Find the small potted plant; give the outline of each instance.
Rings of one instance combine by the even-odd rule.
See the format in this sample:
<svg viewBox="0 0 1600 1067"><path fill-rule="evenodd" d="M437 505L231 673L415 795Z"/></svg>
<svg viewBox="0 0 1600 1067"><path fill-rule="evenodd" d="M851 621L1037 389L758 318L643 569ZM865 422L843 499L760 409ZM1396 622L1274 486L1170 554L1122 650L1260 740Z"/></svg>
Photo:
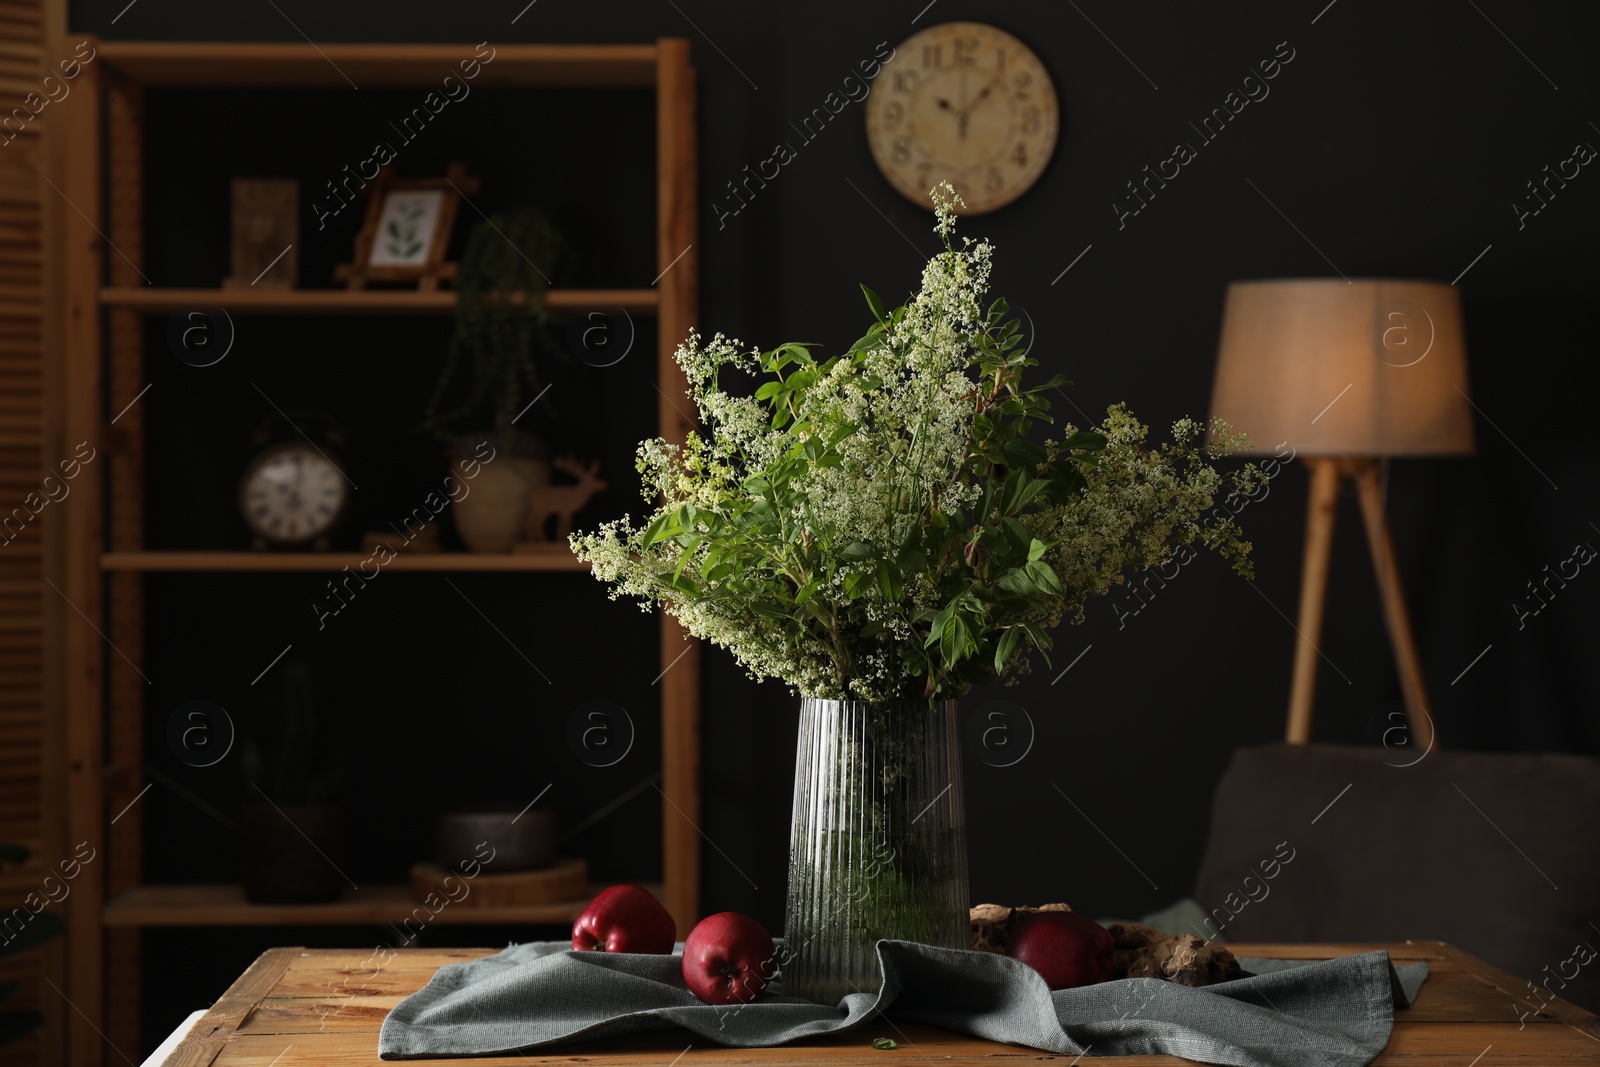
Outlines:
<svg viewBox="0 0 1600 1067"><path fill-rule="evenodd" d="M245 791L239 830L240 877L246 897L256 903L309 903L336 899L347 884L339 866L344 862L345 840L344 811L336 802L343 780L344 762L336 744L320 720L310 665L303 657L290 656L275 668L268 684L265 713L240 742Z"/></svg>
<svg viewBox="0 0 1600 1067"><path fill-rule="evenodd" d="M423 427L445 443L450 464L471 459L481 464L470 492L453 505L456 529L469 550L506 553L524 534L530 487L550 484L550 449L538 435L518 424L541 389L540 360L561 353L543 297L551 277L559 272L566 258L566 244L542 210L529 206L490 215L471 230L454 280L458 299L455 327L446 360L425 412Z"/></svg>
<svg viewBox="0 0 1600 1067"><path fill-rule="evenodd" d="M625 517L570 539L574 550L619 595L659 605L695 635L727 649L754 677L776 677L801 697L786 925L785 991L827 1003L876 986L880 937L957 947L969 944L965 826L955 699L976 685L1015 679L1051 648L1051 629L1137 568L1164 563L1183 545L1204 543L1248 574L1247 545L1231 520L1201 524L1215 500L1253 489L1260 476L1253 468L1225 476L1208 461L1231 443L1226 429L1180 420L1169 444L1148 445L1148 430L1119 404L1095 427L1064 426L1059 436L1041 440L1032 431L1048 422L1048 393L1065 380L1024 384L1030 359L1003 299L985 306L992 250L988 242L953 243L955 194L947 184L935 204L945 249L926 264L919 293L892 310L866 289L873 324L849 349L824 360L799 343L759 352L719 335L704 344L694 335L677 351L703 426L680 444L647 440L638 450L648 511L637 524ZM755 378L753 391L728 388L739 372Z"/></svg>

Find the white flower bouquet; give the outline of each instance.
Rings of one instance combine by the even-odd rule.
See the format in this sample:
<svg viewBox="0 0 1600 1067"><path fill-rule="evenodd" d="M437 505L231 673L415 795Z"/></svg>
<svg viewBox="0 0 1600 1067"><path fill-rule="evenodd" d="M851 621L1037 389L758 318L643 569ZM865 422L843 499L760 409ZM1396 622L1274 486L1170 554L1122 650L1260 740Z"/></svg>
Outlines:
<svg viewBox="0 0 1600 1067"><path fill-rule="evenodd" d="M1225 476L1209 462L1238 443L1218 424L1205 446L1201 423L1176 422L1171 443L1147 446L1147 431L1123 405L1112 406L1098 428L1064 427L1060 439L1033 440L1034 425L1049 422L1046 392L1066 383L1062 378L1024 387L1023 372L1033 366L1003 299L985 307L993 248L987 241L953 243L955 193L946 186L934 199L945 250L931 259L910 302L891 310L863 285L874 324L847 352L819 362L809 345L790 343L762 353L719 334L705 344L694 334L676 352L704 427L679 446L652 439L638 449L645 496L657 505L640 526L626 517L570 539L573 550L612 591L665 609L695 635L727 648L754 677L776 677L807 697L875 702L956 697L975 684L1016 677L1051 646L1050 632L1065 616L1080 622L1088 596L1105 593L1133 568L1162 564L1180 544L1201 543L1217 551L1248 577L1248 545L1232 521L1199 522L1215 499L1253 491L1259 475L1252 466ZM756 379L751 392L728 391L729 371Z"/></svg>

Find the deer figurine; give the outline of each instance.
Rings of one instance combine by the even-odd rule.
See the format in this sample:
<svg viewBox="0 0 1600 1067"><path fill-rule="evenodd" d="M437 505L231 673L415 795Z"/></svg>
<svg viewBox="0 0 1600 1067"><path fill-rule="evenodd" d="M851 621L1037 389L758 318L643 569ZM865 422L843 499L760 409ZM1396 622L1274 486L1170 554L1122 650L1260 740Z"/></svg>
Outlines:
<svg viewBox="0 0 1600 1067"><path fill-rule="evenodd" d="M572 531L575 516L594 496L607 488L607 483L599 476L600 464L597 460L583 465L573 456L553 459L552 466L577 478L577 484L536 486L529 490L529 510L526 526L526 536L533 542L547 542L546 527L551 517L555 518L555 541L564 542Z"/></svg>

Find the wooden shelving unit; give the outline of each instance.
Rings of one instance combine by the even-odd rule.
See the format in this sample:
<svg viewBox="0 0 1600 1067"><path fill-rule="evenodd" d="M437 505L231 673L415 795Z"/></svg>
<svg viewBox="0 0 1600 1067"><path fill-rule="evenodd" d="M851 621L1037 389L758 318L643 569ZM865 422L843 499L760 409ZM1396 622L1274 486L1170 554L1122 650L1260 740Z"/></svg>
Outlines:
<svg viewBox="0 0 1600 1067"><path fill-rule="evenodd" d="M159 287L144 279L144 89L155 86L284 88L430 87L474 45L343 45L96 42L96 62L84 65L72 104L59 115L65 167L59 192L74 210L64 212L62 332L66 389L62 440L94 442L103 458L84 467L71 508L63 509L62 593L74 609L63 626L66 840L93 842L100 856L66 901L69 942L64 994L82 1018L69 1024L67 1062L91 1066L133 1056L139 1045L140 928L153 926L387 923L405 918L415 905L402 885L369 886L331 904L287 907L250 905L236 885L145 885L140 768L144 761L144 582L148 573L336 571L367 559L366 554L149 550L144 539L145 418L137 399L146 387L146 317L217 305L240 316L445 316L455 309L454 293L386 290L251 290ZM654 259L660 274L647 288L551 290L545 301L555 311L620 308L658 319L656 433L680 442L693 424L672 397L685 389L671 354L697 319L695 77L686 39L664 39L645 45L497 45L474 88L653 88L655 92L656 216ZM685 931L697 914L699 849L699 647L662 616L660 697L663 882L656 890ZM384 567L400 571L552 572L584 570L562 545L545 552L496 555L402 553ZM448 907L437 921L515 924L571 921L584 901L533 907Z"/></svg>

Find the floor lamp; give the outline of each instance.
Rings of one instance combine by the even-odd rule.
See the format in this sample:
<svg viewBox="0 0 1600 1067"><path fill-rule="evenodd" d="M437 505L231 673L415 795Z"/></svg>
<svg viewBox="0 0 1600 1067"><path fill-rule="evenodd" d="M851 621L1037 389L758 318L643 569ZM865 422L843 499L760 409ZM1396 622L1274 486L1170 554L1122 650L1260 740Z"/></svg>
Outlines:
<svg viewBox="0 0 1600 1067"><path fill-rule="evenodd" d="M1250 437L1249 455L1282 455L1291 447L1311 470L1296 652L1286 735L1290 744L1310 741L1317 665L1338 493L1345 480L1355 483L1412 737L1422 752L1437 743L1385 512L1380 468L1389 457L1461 455L1473 452L1473 435L1458 291L1448 284L1424 281L1332 278L1234 282L1228 287L1211 413Z"/></svg>

